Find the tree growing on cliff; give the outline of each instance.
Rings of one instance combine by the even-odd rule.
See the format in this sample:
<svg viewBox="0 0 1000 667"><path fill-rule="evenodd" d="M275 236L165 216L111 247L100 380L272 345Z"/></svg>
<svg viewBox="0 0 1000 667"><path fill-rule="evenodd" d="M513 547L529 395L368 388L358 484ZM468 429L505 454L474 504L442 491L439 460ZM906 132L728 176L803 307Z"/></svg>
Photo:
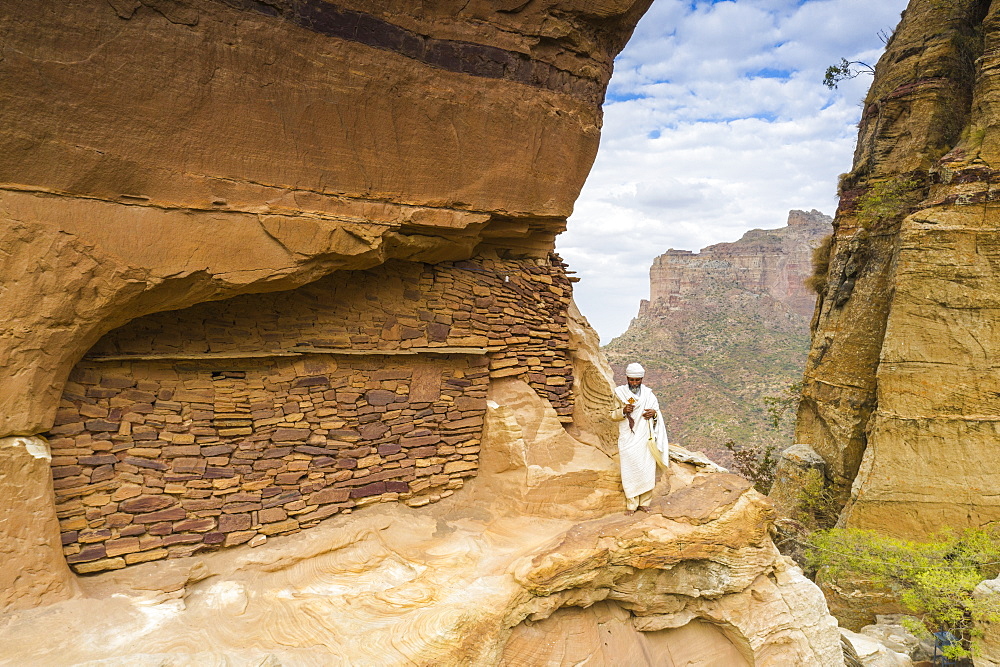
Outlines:
<svg viewBox="0 0 1000 667"><path fill-rule="evenodd" d="M888 537L872 531L852 529L832 529L813 533L809 538L805 556L810 567L824 569L822 574L834 583L841 577L868 579L894 593L900 602L919 621L909 623L909 631L928 637L930 632L951 631L961 642L945 648L946 657L958 658L970 656L977 633L973 620L1000 622L1000 603L992 597L978 598L973 595L974 589L985 579L996 577L1000 571L1000 527L939 532L925 541L910 541Z"/></svg>
<svg viewBox="0 0 1000 667"><path fill-rule="evenodd" d="M785 388L783 392L776 396L767 396L762 399L771 422L772 428L777 430L781 428L783 422L789 417L794 417L796 409L801 398L803 383L800 381L791 384Z"/></svg>
<svg viewBox="0 0 1000 667"><path fill-rule="evenodd" d="M842 57L840 63L831 65L826 69L823 82L825 86L831 89L836 89L841 81L853 79L862 74L868 74L874 76L875 71L873 67L861 61L849 61Z"/></svg>
<svg viewBox="0 0 1000 667"><path fill-rule="evenodd" d="M729 440L722 445L731 452L733 460L737 473L753 483L756 490L764 495L768 494L773 484L778 458L775 454L776 446L772 445L738 446L734 440Z"/></svg>

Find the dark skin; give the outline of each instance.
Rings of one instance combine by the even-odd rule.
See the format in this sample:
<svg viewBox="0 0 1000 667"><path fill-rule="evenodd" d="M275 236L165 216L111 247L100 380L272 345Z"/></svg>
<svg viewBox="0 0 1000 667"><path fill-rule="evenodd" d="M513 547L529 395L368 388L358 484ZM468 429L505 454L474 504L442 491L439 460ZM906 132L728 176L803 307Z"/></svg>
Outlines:
<svg viewBox="0 0 1000 667"><path fill-rule="evenodd" d="M634 391L642 385L642 378L627 378L627 382L630 389ZM656 416L656 412L651 409L647 409L642 413L642 417L646 419L651 419ZM632 413L635 407L633 404L626 404L623 409L624 414L628 415Z"/></svg>

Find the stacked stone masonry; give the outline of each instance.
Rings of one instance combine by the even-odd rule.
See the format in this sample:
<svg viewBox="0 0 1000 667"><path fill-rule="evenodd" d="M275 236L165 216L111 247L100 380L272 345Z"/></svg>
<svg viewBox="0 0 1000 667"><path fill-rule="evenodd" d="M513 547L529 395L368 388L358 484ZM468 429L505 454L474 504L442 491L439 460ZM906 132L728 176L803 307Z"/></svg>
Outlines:
<svg viewBox="0 0 1000 667"><path fill-rule="evenodd" d="M52 467L66 558L79 574L246 543L260 535L287 534L311 527L326 517L375 502L400 501L418 507L451 494L476 472L489 378L520 375L568 421L574 405L566 313L571 292L562 262L554 255L545 260L480 260L432 265L394 262L366 271L341 272L291 292L245 296L140 318L104 337L72 371L50 438Z"/></svg>

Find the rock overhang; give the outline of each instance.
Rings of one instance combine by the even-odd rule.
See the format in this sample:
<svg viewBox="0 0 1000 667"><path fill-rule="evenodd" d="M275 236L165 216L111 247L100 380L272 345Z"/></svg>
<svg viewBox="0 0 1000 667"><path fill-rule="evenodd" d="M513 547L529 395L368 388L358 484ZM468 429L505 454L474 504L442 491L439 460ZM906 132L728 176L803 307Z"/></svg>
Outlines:
<svg viewBox="0 0 1000 667"><path fill-rule="evenodd" d="M570 211L596 152L603 94L613 61L648 2L564 3L496 8L488 3L456 3L429 8L417 3L330 3L318 0L266 3L210 0L142 3L137 0L98 5L25 3L5 18L3 117L0 209L9 223L4 233L7 326L5 364L12 369L0 391L0 433L35 434L50 425L56 395L73 363L104 333L138 316L246 293L290 289L336 270L369 268L392 257L427 262L466 259L484 251L544 257ZM66 285L61 300L48 284L55 279Z"/></svg>

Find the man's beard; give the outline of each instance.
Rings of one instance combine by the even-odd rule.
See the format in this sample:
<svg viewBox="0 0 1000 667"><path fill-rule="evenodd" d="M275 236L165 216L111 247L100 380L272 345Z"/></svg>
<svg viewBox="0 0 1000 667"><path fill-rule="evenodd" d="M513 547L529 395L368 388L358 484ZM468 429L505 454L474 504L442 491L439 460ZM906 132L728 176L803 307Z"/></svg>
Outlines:
<svg viewBox="0 0 1000 667"><path fill-rule="evenodd" d="M637 395L640 393L641 387L641 383L633 387L629 384L629 389L633 394Z"/></svg>

